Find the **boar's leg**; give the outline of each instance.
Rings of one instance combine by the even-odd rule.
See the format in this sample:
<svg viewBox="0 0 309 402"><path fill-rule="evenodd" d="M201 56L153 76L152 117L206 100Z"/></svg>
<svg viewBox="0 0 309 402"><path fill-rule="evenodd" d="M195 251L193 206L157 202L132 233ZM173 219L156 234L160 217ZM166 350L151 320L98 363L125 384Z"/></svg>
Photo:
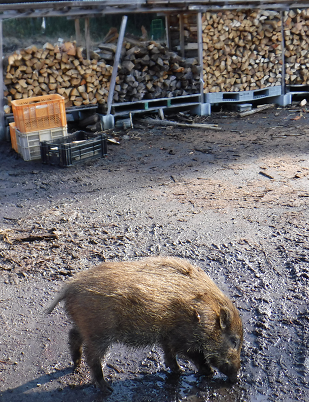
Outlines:
<svg viewBox="0 0 309 402"><path fill-rule="evenodd" d="M184 354L188 359L192 361L198 370L199 374L211 377L212 375L213 377L214 372L211 366L207 362L203 353L198 351L188 351Z"/></svg>
<svg viewBox="0 0 309 402"><path fill-rule="evenodd" d="M165 364L168 368L170 368L172 372L176 373L180 373L182 371L181 370L177 362L176 355L176 353L170 346L167 342L162 342L162 347L164 352L164 356Z"/></svg>
<svg viewBox="0 0 309 402"><path fill-rule="evenodd" d="M98 347L95 342L87 342L85 349L86 360L91 370L93 378L103 392L108 393L112 392L112 389L108 383L104 380L102 368L101 363L101 357L105 357L104 356L109 346L104 347L101 343Z"/></svg>
<svg viewBox="0 0 309 402"><path fill-rule="evenodd" d="M74 327L70 330L69 335L69 344L71 355L74 365L74 369L78 367L79 366L81 362L82 350L82 345L83 341L82 337L80 333L76 327Z"/></svg>

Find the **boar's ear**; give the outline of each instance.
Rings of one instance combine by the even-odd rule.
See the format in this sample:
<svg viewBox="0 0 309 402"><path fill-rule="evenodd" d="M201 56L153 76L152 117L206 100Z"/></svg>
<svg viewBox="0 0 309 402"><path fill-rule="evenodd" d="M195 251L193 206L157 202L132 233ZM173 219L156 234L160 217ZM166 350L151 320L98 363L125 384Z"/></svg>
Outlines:
<svg viewBox="0 0 309 402"><path fill-rule="evenodd" d="M221 307L220 312L219 322L220 324L220 328L223 330L227 329L231 324L231 318L230 311L225 307Z"/></svg>

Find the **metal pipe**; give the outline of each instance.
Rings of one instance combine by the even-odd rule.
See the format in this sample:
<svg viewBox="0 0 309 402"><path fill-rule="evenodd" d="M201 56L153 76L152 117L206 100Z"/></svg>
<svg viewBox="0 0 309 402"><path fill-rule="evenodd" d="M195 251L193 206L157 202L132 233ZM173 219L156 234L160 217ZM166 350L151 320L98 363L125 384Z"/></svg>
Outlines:
<svg viewBox="0 0 309 402"><path fill-rule="evenodd" d="M116 52L115 55L113 68L110 85L107 103L107 115L109 115L111 111L111 107L113 99L115 85L118 69L123 41L127 22L127 16L123 16L122 20L118 39Z"/></svg>

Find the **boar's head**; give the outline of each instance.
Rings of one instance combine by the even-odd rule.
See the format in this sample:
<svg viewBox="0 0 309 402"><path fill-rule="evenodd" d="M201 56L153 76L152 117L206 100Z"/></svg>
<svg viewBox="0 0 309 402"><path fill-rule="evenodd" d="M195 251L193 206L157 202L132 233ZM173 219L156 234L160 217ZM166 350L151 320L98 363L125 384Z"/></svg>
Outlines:
<svg viewBox="0 0 309 402"><path fill-rule="evenodd" d="M207 313L204 311L199 309L199 320L204 332L203 351L205 358L209 365L214 367L227 376L231 382L237 382L237 374L240 368L240 356L243 340L243 328L241 319L237 310L230 300L228 300L219 306L217 303L211 314L208 309Z"/></svg>

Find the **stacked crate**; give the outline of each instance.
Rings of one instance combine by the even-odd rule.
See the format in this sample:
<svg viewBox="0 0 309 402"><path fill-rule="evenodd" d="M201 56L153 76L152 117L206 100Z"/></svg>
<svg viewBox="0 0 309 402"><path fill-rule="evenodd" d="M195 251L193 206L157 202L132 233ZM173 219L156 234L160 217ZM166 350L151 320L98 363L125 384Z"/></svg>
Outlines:
<svg viewBox="0 0 309 402"><path fill-rule="evenodd" d="M11 145L14 150L18 153L18 147L16 137L16 129L15 122L10 122L12 123L9 123L10 136L11 140Z"/></svg>
<svg viewBox="0 0 309 402"><path fill-rule="evenodd" d="M41 158L40 147L40 142L44 141L48 141L61 138L67 135L67 125L64 98L57 94L40 96L12 101L12 105L15 125L15 134L18 151L25 161L33 160Z"/></svg>

